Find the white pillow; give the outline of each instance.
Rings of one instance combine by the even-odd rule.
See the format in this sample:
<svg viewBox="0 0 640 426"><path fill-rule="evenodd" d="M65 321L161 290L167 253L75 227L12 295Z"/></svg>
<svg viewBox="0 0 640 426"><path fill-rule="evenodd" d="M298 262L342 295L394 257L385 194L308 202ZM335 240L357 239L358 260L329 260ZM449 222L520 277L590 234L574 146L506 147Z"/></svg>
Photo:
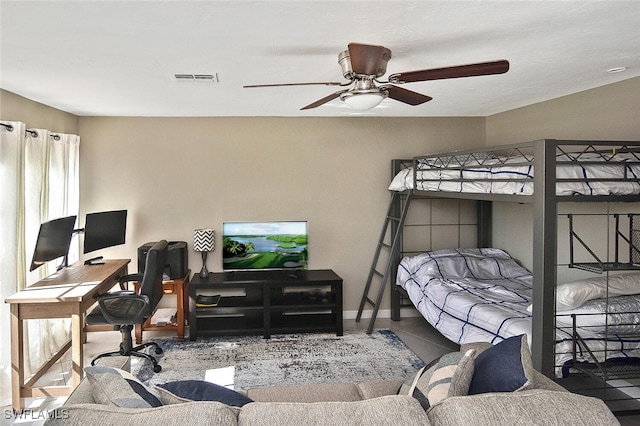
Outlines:
<svg viewBox="0 0 640 426"><path fill-rule="evenodd" d="M588 301L609 296L616 296L640 294L640 274L634 273L630 274L625 274L594 277L595 278L577 280L572 282L559 284L556 289L556 311L570 311L581 306ZM532 303L527 308L527 312L532 313ZM608 294L607 291L607 280L608 282Z"/></svg>
<svg viewBox="0 0 640 426"><path fill-rule="evenodd" d="M409 168L402 170L397 174L393 179L388 189L392 191L402 191L413 188L413 168Z"/></svg>
<svg viewBox="0 0 640 426"><path fill-rule="evenodd" d="M620 274L618 275L600 276L588 279L580 280L575 281L558 285L556 291L556 311L564 311L574 309L593 299L604 298L608 295L613 296L640 294L640 274Z"/></svg>

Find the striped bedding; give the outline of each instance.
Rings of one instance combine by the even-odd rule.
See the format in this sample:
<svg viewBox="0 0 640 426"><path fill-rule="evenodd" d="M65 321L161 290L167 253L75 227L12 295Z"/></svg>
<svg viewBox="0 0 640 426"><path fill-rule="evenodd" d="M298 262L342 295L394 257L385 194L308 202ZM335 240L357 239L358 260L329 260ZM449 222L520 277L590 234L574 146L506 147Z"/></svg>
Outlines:
<svg viewBox="0 0 640 426"><path fill-rule="evenodd" d="M399 266L396 284L405 289L414 305L430 324L451 341L460 344L483 341L495 344L511 336L526 334L531 343L531 314L526 310L532 300L532 275L505 252L495 248L475 249L446 249L403 258ZM580 335L588 341L589 347L601 361L614 357L640 356L640 333L621 336L609 334L607 342L593 329L580 329ZM558 328L556 335L556 367L559 376L563 364L572 358L572 347L571 330ZM587 360L586 354L578 347L578 361Z"/></svg>
<svg viewBox="0 0 640 426"><path fill-rule="evenodd" d="M506 158L485 159L481 162L468 162L456 169L442 167L442 160L437 158L420 160L417 175L418 183L414 185L413 168L404 169L395 176L388 189L401 192L410 188L427 191L529 195L533 194L533 186L534 166L521 156ZM623 195L640 194L640 183L634 180L640 178L640 167L637 156L632 154L621 154L581 153L577 159L568 154L557 155L556 173L557 177L556 195ZM625 181L563 181L561 179L628 179Z"/></svg>

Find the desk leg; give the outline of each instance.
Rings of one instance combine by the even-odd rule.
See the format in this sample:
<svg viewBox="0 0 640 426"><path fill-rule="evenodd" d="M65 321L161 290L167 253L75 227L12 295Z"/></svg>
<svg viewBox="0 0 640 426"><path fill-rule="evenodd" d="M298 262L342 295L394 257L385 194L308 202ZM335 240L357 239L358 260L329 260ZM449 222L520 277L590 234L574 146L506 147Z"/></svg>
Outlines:
<svg viewBox="0 0 640 426"><path fill-rule="evenodd" d="M184 324L185 320L184 315L184 292L185 282L184 282L177 286L176 293L177 319L176 317L177 325L177 337L178 341L184 341Z"/></svg>
<svg viewBox="0 0 640 426"><path fill-rule="evenodd" d="M83 318L81 312L74 312L71 317L72 327L72 334L71 339L72 345L72 383L74 388L79 384L83 376Z"/></svg>
<svg viewBox="0 0 640 426"><path fill-rule="evenodd" d="M11 349L11 361L12 369L11 373L12 379L12 408L15 410L21 410L21 392L24 382L24 344L23 340L24 328L22 320L19 319L19 304L10 304L10 312L11 342L13 342Z"/></svg>
<svg viewBox="0 0 640 426"><path fill-rule="evenodd" d="M197 319L195 302L196 298L196 288L191 288L191 285L189 288L189 310L188 308L189 316L189 336L191 341L195 341L197 338Z"/></svg>
<svg viewBox="0 0 640 426"><path fill-rule="evenodd" d="M135 343L136 345L140 345L142 342L143 325L141 324L136 324L134 325L135 333ZM150 322L148 320L144 322L146 323Z"/></svg>

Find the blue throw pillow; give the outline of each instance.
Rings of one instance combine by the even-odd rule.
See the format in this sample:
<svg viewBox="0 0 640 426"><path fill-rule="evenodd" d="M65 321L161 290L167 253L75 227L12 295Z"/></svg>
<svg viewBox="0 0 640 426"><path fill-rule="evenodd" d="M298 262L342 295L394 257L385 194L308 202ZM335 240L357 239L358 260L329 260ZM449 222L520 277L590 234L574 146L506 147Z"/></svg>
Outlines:
<svg viewBox="0 0 640 426"><path fill-rule="evenodd" d="M254 401L243 394L213 383L199 380L185 380L181 381L176 381L158 385L159 387L168 391L176 396L186 400L197 401L217 401L232 406L241 407L246 404Z"/></svg>
<svg viewBox="0 0 640 426"><path fill-rule="evenodd" d="M524 390L532 386L534 370L532 364L530 352L525 334L508 338L478 355L474 364L474 372L469 389L468 395L492 392L508 392Z"/></svg>

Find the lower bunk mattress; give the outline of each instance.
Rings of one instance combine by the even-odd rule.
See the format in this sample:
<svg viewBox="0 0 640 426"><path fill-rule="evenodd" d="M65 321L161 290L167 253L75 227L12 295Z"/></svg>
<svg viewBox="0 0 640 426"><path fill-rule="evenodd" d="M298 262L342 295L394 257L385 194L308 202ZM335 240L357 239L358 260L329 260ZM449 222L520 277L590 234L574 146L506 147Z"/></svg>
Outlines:
<svg viewBox="0 0 640 426"><path fill-rule="evenodd" d="M531 313L533 279L532 274L520 265L505 251L494 248L476 249L446 249L403 258L399 266L396 283L406 291L411 301L428 322L449 340L459 344L483 341L495 344L511 336L526 334L531 343L532 318ZM599 362L606 359L640 357L640 295L610 298L603 306L597 299L575 309L578 326L576 330L587 345L578 342L575 353L577 361L590 361L589 350ZM573 360L573 334L571 310L560 312L556 319L555 363L557 376L562 375L562 367ZM620 299L616 322L621 325L611 329L613 299ZM597 314L597 309L604 309L605 314Z"/></svg>

